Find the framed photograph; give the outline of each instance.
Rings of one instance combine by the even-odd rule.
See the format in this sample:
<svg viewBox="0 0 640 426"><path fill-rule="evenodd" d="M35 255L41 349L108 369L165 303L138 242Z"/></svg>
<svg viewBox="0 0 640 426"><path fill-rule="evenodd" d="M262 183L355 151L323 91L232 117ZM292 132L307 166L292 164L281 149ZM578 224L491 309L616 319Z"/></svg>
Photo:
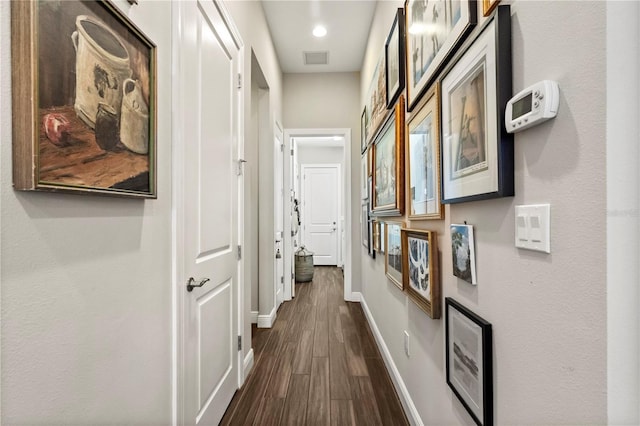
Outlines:
<svg viewBox="0 0 640 426"><path fill-rule="evenodd" d="M364 199L362 203L361 208L361 240L362 244L365 248L369 249L369 237L368 232L369 228L368 224L369 220L368 207L368 200Z"/></svg>
<svg viewBox="0 0 640 426"><path fill-rule="evenodd" d="M452 56L475 25L477 21L477 8L475 0L405 0L406 32L407 94L408 110L412 111L422 94L430 85Z"/></svg>
<svg viewBox="0 0 640 426"><path fill-rule="evenodd" d="M368 253L371 258L375 259L376 257L376 251L374 241L374 220L369 214L368 216L368 236L369 240L368 247Z"/></svg>
<svg viewBox="0 0 640 426"><path fill-rule="evenodd" d="M511 27L509 6L499 6L497 12L475 41L442 80L442 190L444 203L455 203L501 197L514 196L513 134L507 133L504 122L504 111L511 94Z"/></svg>
<svg viewBox="0 0 640 426"><path fill-rule="evenodd" d="M384 120L387 115L386 92L386 80L385 57L384 51L382 51L377 62L370 84L367 96L368 102L366 106L367 118L367 135L366 139L368 144L373 139Z"/></svg>
<svg viewBox="0 0 640 426"><path fill-rule="evenodd" d="M439 319L441 315L440 288L438 265L437 237L435 231L403 229L402 235L404 286L412 300L433 319Z"/></svg>
<svg viewBox="0 0 640 426"><path fill-rule="evenodd" d="M447 296L445 300L446 318L446 382L469 413L477 425L482 426L493 425L493 384L492 361L492 325L451 298Z"/></svg>
<svg viewBox="0 0 640 426"><path fill-rule="evenodd" d="M379 232L379 247L376 251L383 254L386 253L386 240L385 242L386 236L386 226L385 222L381 221L378 221L379 227L380 227Z"/></svg>
<svg viewBox="0 0 640 426"><path fill-rule="evenodd" d="M361 115L361 148L361 153L364 153L367 147L367 110L366 105Z"/></svg>
<svg viewBox="0 0 640 426"><path fill-rule="evenodd" d="M380 234L380 221L376 220L373 220L373 241L374 249L376 252L380 252L380 246L381 248L380 239L381 241Z"/></svg>
<svg viewBox="0 0 640 426"><path fill-rule="evenodd" d="M409 180L409 190L407 194L410 199L409 219L442 219L443 211L441 203L440 180L440 128L439 97L439 86L436 82L424 97L425 102L413 113L408 121L406 138L407 172Z"/></svg>
<svg viewBox="0 0 640 426"><path fill-rule="evenodd" d="M109 1L84 2L80 1L29 0L11 2L13 119L13 181L15 189L31 191L57 191L141 198L156 198L156 45Z"/></svg>
<svg viewBox="0 0 640 426"><path fill-rule="evenodd" d="M464 224L450 224L452 252L453 275L468 282L473 285L477 285L476 272L475 249L473 226Z"/></svg>
<svg viewBox="0 0 640 426"><path fill-rule="evenodd" d="M405 40L404 29L405 21L403 8L399 8L390 32L387 38L385 46L386 82L386 104L388 109L392 108L405 86Z"/></svg>
<svg viewBox="0 0 640 426"><path fill-rule="evenodd" d="M363 199L368 198L368 194L369 192L367 184L369 175L368 167L369 163L369 153L365 152L361 158L361 198Z"/></svg>
<svg viewBox="0 0 640 426"><path fill-rule="evenodd" d="M494 9L499 4L500 0L482 0L483 8L483 16L489 16Z"/></svg>
<svg viewBox="0 0 640 426"><path fill-rule="evenodd" d="M385 261L385 273L388 279L402 291L404 285L403 274L402 248L401 233L403 226L403 222L396 222L391 221L386 222L385 243L386 248Z"/></svg>
<svg viewBox="0 0 640 426"><path fill-rule="evenodd" d="M373 184L374 188L373 199L373 215L378 216L402 216L404 211L404 151L403 147L404 135L404 99L401 95L395 109L394 114L390 115L374 142L374 169Z"/></svg>

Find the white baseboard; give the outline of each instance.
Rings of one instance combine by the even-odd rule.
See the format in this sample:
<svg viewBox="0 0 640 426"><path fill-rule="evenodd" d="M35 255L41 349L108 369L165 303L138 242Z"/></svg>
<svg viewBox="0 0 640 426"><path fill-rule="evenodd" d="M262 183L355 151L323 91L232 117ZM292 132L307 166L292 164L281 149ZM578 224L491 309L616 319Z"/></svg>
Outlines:
<svg viewBox="0 0 640 426"><path fill-rule="evenodd" d="M354 302L360 302L362 299L362 294L359 292L352 292L350 296L349 295L347 301Z"/></svg>
<svg viewBox="0 0 640 426"><path fill-rule="evenodd" d="M399 395L401 402L408 417L409 422L413 425L423 425L421 418L401 376L395 364L388 348L382 336L368 307L364 298L361 293L357 293L359 296L361 305L375 338L396 389Z"/></svg>
<svg viewBox="0 0 640 426"><path fill-rule="evenodd" d="M254 352L252 348L251 348L247 354L244 359L243 366L243 370L244 376L243 383L247 378L253 367L254 363Z"/></svg>
<svg viewBox="0 0 640 426"><path fill-rule="evenodd" d="M274 307L269 315L258 315L257 320L257 327L260 328L271 328L276 318L276 308Z"/></svg>
<svg viewBox="0 0 640 426"><path fill-rule="evenodd" d="M252 324L257 324L258 320L258 311L251 311L250 314L250 320Z"/></svg>

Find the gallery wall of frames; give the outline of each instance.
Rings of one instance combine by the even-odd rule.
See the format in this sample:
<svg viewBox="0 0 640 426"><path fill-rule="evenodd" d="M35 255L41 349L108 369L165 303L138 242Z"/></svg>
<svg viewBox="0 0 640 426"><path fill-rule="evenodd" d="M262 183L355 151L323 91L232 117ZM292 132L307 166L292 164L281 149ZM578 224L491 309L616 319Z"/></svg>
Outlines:
<svg viewBox="0 0 640 426"><path fill-rule="evenodd" d="M485 16L479 29L478 6L475 1L444 1L428 7L426 1L406 0L403 7L397 10L371 79L361 117L362 243L371 258L384 258L384 271L389 283L405 293L427 316L436 321L445 315L446 382L477 425L493 425L492 325L452 298L442 300L441 275L452 274L471 287L481 282L476 273L474 226L465 222L452 224L438 242L445 211L443 204L468 203L514 195L514 167L513 136L505 131L503 110L512 94L511 45L511 8L494 0L483 0L480 9ZM451 246L452 270L441 271L438 247Z"/></svg>

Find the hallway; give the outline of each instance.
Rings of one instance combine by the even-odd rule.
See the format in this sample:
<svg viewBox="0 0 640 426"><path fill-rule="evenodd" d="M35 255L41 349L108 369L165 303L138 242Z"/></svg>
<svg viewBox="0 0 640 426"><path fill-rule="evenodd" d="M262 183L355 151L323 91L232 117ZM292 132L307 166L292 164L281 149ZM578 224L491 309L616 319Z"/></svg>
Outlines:
<svg viewBox="0 0 640 426"><path fill-rule="evenodd" d="M361 307L359 303L344 302L343 297L343 279L340 269L333 267L316 267L312 283L296 284L296 298L280 307L277 319L272 329L254 329L253 344L255 364L244 386L236 393L221 423L225 425L252 424L256 425L301 424L346 425L406 425L407 421Z"/></svg>

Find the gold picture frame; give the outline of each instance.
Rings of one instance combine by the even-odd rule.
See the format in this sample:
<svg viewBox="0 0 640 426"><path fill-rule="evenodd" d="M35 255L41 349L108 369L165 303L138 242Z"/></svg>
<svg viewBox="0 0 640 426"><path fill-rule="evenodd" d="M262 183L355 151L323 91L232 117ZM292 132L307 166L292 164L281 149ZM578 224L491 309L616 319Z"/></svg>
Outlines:
<svg viewBox="0 0 640 426"><path fill-rule="evenodd" d="M437 235L435 231L411 229L402 229L403 285L409 296L415 303L433 319L439 319L441 315L441 289L439 277L437 241Z"/></svg>
<svg viewBox="0 0 640 426"><path fill-rule="evenodd" d="M482 0L483 10L483 16L489 16L500 2L500 0Z"/></svg>
<svg viewBox="0 0 640 426"><path fill-rule="evenodd" d="M157 198L156 159L156 45L109 1L82 2L78 1L11 1L13 142L13 183L16 190L65 192L139 198Z"/></svg>

